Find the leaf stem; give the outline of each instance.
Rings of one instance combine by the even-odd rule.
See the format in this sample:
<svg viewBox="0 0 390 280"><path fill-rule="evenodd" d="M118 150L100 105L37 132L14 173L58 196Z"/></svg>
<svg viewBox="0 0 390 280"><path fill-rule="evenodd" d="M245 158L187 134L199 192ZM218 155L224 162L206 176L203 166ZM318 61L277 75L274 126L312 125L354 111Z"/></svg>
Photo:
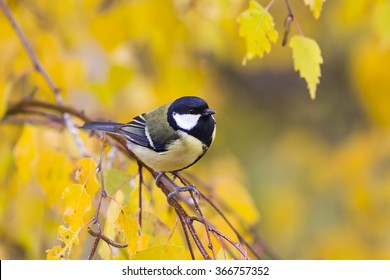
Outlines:
<svg viewBox="0 0 390 280"><path fill-rule="evenodd" d="M271 0L267 5L265 8L265 9L267 12L272 5L273 5L276 0Z"/></svg>

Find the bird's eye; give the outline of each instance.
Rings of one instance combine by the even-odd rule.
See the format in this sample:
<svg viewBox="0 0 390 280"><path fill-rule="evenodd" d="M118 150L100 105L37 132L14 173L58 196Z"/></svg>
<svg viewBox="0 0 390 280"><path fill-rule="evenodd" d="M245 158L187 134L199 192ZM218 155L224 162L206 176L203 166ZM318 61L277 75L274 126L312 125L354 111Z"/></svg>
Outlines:
<svg viewBox="0 0 390 280"><path fill-rule="evenodd" d="M194 109L190 109L189 112L191 114L195 114L195 110Z"/></svg>

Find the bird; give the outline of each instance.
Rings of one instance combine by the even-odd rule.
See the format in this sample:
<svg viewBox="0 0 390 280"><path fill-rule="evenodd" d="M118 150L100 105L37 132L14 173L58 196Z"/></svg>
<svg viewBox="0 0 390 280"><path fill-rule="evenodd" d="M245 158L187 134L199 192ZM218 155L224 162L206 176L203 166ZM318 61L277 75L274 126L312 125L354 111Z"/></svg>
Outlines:
<svg viewBox="0 0 390 280"><path fill-rule="evenodd" d="M126 139L126 147L135 154L138 159L146 165L160 173L156 178L156 183L167 171L174 174L195 164L199 159L203 157L215 139L216 131L216 122L214 117L215 111L210 109L206 101L201 98L194 96L183 96L170 103L165 104L150 112L139 115L135 117L128 123L105 122L87 122L79 128L86 130L102 131L107 133L121 135ZM180 187L176 185L178 190L169 194L168 198L173 197L177 193L182 191L193 190L193 186Z"/></svg>

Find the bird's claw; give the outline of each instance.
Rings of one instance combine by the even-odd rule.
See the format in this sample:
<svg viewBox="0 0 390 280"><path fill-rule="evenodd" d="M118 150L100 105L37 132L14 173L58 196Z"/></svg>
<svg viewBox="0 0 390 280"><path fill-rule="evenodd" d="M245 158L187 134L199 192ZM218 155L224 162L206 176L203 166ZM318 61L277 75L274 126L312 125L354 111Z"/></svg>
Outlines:
<svg viewBox="0 0 390 280"><path fill-rule="evenodd" d="M200 193L196 188L194 185L188 185L190 186L186 186L180 187L181 186L176 186L176 190L169 193L167 197L168 201L168 202L172 200L175 196L181 192L185 192L189 191L194 192L195 195L197 200L199 201L200 199Z"/></svg>
<svg viewBox="0 0 390 280"><path fill-rule="evenodd" d="M194 185L182 186L177 185L175 182L171 181L176 187L176 190L173 191L168 194L167 197L168 202L169 202L177 195L182 192L189 192L187 191L193 192L198 202L200 199L200 193L196 188ZM159 186L161 182L161 178L164 176L166 176L164 172L160 172L156 177L155 180L157 185Z"/></svg>

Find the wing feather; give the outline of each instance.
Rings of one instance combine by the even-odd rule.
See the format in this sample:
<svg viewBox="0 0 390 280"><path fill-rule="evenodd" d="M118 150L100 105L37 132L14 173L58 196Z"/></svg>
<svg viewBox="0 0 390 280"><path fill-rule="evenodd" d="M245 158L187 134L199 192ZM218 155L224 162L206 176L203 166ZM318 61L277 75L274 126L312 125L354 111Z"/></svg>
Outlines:
<svg viewBox="0 0 390 280"><path fill-rule="evenodd" d="M122 135L127 139L132 142L139 145L152 149L157 152L162 152L166 151L165 146L156 141L152 139L150 135L146 125L146 121L143 115L141 115L136 117L130 122L121 126L119 130Z"/></svg>
<svg viewBox="0 0 390 280"><path fill-rule="evenodd" d="M126 124L117 123L109 122L88 122L83 125L81 129L89 130L93 130L104 131L108 133L117 134L121 135L129 141L141 146L146 147L160 153L167 151L166 147L157 141L153 139L151 134L149 132L144 115L139 115L130 122Z"/></svg>

